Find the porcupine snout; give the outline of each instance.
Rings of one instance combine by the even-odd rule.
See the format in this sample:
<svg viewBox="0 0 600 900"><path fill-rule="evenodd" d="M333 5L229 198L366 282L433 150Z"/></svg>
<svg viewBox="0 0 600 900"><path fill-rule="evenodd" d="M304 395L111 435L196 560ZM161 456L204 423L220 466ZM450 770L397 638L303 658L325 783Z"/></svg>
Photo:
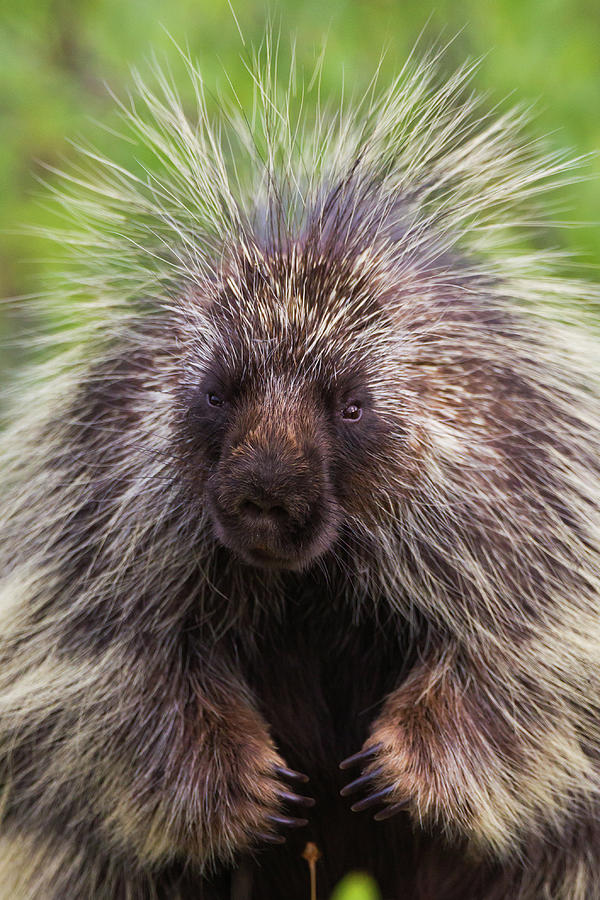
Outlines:
<svg viewBox="0 0 600 900"><path fill-rule="evenodd" d="M231 476L232 500L233 511L242 526L248 529L249 535L257 541L257 546L266 545L276 547L287 540L293 540L308 525L314 505L318 503L320 491L320 478L311 472L302 453L263 451L256 449L249 452L243 462L235 467Z"/></svg>
<svg viewBox="0 0 600 900"><path fill-rule="evenodd" d="M302 470L305 466L304 460L294 466L275 458L270 454L261 455L256 454L246 472L239 477L238 488L239 495L236 511L241 521L259 534L263 532L267 535L278 532L294 525L302 527L310 516L309 496L311 492L311 483Z"/></svg>
<svg viewBox="0 0 600 900"><path fill-rule="evenodd" d="M217 534L223 542L252 564L280 568L300 568L330 545L337 531L337 505L333 497L329 478L326 445L315 432L308 433L301 423L274 417L247 429L242 426L222 456L213 480L213 513Z"/></svg>

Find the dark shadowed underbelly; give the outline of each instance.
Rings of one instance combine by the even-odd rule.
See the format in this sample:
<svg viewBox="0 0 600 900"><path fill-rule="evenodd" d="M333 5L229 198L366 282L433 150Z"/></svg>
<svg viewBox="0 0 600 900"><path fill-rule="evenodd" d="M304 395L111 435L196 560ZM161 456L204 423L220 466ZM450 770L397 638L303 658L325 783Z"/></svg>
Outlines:
<svg viewBox="0 0 600 900"><path fill-rule="evenodd" d="M415 833L405 813L380 824L373 820L373 810L353 814L350 800L340 797L340 788L351 779L339 769L340 761L360 749L387 693L395 688L410 667L415 656L406 630L397 621L354 620L351 609L334 607L316 591L291 600L282 622L269 622L259 628L254 652L248 653L242 640L239 651L246 677L258 699L277 746L289 766L310 776L310 782L303 791L316 799L316 806L308 812L309 825L287 835L287 844L259 851L241 862L237 874L225 876L216 897L229 896L237 900L309 900L309 869L301 854L309 840L316 844L322 855L318 865L318 897L325 900L342 877L352 870L363 869L375 877L385 900L417 897L421 900L476 900L483 886L484 874L464 866L456 852L447 851L427 834Z"/></svg>

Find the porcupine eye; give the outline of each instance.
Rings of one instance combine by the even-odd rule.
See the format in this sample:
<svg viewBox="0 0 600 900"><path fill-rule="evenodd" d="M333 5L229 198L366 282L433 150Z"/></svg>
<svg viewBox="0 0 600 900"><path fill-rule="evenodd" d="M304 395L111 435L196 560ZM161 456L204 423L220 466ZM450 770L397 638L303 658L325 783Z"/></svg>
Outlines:
<svg viewBox="0 0 600 900"><path fill-rule="evenodd" d="M343 408L341 414L342 418L346 421L350 421L354 422L360 420L362 416L362 408L357 401L352 401Z"/></svg>
<svg viewBox="0 0 600 900"><path fill-rule="evenodd" d="M207 402L210 406L218 408L223 407L224 401L217 393L210 391L206 394Z"/></svg>

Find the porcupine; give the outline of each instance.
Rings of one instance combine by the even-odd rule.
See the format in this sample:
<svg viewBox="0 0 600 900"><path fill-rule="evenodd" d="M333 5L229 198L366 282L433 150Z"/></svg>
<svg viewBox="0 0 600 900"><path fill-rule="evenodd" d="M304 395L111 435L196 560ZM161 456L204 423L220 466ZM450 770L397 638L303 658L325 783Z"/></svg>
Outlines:
<svg viewBox="0 0 600 900"><path fill-rule="evenodd" d="M88 150L91 170L63 174L60 201L73 221L57 238L73 250L72 270L53 302L79 326L18 392L18 403L2 440L0 690L0 751L3 792L0 867L1 898L307 898L307 875L301 853L307 839L317 842L321 896L351 867L372 871L386 898L591 900L600 896L599 750L600 368L593 344L567 318L567 307L597 300L597 288L560 275L560 254L522 250L524 229L544 221L537 197L570 177L571 159L529 138L523 110L489 115L469 90L470 64L446 80L433 59L409 63L388 90L373 91L359 107L293 113L294 79L282 93L270 60L258 78L253 116L227 106L220 125L211 124L198 71L190 64L198 111L187 118L171 82L161 75L154 93L138 78L138 100L122 107L129 129L154 166L129 171Z"/></svg>

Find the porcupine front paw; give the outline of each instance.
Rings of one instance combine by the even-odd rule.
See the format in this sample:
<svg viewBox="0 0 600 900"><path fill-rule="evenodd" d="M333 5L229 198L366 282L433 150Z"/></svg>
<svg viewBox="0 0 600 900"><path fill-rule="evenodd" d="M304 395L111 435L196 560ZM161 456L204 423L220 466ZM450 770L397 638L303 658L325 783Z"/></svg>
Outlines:
<svg viewBox="0 0 600 900"><path fill-rule="evenodd" d="M132 851L143 864L158 865L178 854L201 866L211 866L217 861L229 864L240 854L266 843L283 843L285 829L303 826L307 821L296 812L315 803L312 799L296 791L295 786L307 781L307 777L288 768L274 746L266 724L253 708L231 696L224 713L203 707L196 717L189 716L186 752L182 755L179 742L165 762L150 770L138 756L113 774L114 793L104 792L98 802L106 835L112 842Z"/></svg>
<svg viewBox="0 0 600 900"><path fill-rule="evenodd" d="M446 680L432 683L426 669L414 675L405 685L387 698L380 715L371 728L371 734L361 750L341 763L342 770L359 769L359 775L343 788L341 793L354 799L352 811L376 809L375 819L381 821L406 810L417 823L429 822L441 826L446 834L478 837L489 817L487 808L492 808L503 787L496 775L498 759L490 742L479 730L477 717L468 700Z"/></svg>
<svg viewBox="0 0 600 900"><path fill-rule="evenodd" d="M284 830L306 826L307 819L297 814L304 808L313 807L315 800L298 792L296 787L307 782L309 777L286 767L281 758L272 750L262 759L255 759L250 763L235 763L228 772L222 772L215 786L211 810L208 817L209 831L211 819L215 824L218 832L211 843L235 850L244 850L264 844L281 844L286 841Z"/></svg>
<svg viewBox="0 0 600 900"><path fill-rule="evenodd" d="M307 776L289 769L273 744L267 725L257 711L238 699L229 697L225 715L215 715L203 709L201 721L204 726L201 750L195 764L196 798L195 820L200 829L196 832L200 856L230 860L238 854L266 843L283 843L285 829L304 826L308 821L297 812L314 804L314 800L296 791L296 786L308 781Z"/></svg>

